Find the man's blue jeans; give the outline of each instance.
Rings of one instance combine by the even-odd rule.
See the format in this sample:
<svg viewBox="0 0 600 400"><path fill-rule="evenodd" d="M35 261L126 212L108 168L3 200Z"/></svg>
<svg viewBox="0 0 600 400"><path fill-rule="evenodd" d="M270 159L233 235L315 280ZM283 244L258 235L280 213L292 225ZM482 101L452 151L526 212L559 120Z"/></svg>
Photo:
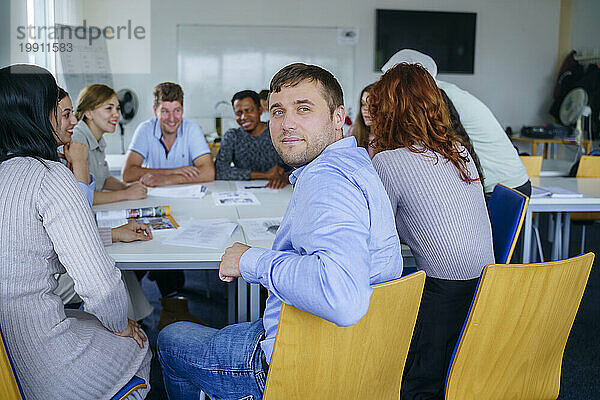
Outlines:
<svg viewBox="0 0 600 400"><path fill-rule="evenodd" d="M170 400L189 400L198 399L201 389L213 400L257 400L262 398L266 381L266 372L262 366L263 352L259 345L264 335L262 319L256 321L231 325L219 330L188 322L179 322L166 326L158 335L158 356L162 367L164 382Z"/></svg>

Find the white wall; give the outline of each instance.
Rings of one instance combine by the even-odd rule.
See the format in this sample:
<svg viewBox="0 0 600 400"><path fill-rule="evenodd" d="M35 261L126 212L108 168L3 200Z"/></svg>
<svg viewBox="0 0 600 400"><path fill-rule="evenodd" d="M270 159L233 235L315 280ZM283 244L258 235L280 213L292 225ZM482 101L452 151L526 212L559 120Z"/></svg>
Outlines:
<svg viewBox="0 0 600 400"><path fill-rule="evenodd" d="M571 19L571 30L570 41L572 49L581 50L585 50L600 49L600 1L596 0L572 0Z"/></svg>
<svg viewBox="0 0 600 400"><path fill-rule="evenodd" d="M455 83L479 97L493 110L502 125L518 129L523 125L535 124L548 120L547 116L557 59L560 0L430 0L376 0L370 1L348 0L306 0L302 2L263 0L244 1L240 0L218 1L172 0L168 2L152 1L151 17L152 47L150 74L118 74L114 76L115 89L132 88L139 94L142 109L138 117L127 127L126 136L129 141L137 123L152 116L152 88L159 82L177 79L177 24L270 25L278 26L355 27L361 30L355 58L355 84L357 92L366 84L377 80L379 76L373 69L375 8L477 12L477 30L474 75L440 75L441 79ZM119 152L120 145L118 137L107 137L108 152ZM356 107L358 93L353 93L352 107Z"/></svg>

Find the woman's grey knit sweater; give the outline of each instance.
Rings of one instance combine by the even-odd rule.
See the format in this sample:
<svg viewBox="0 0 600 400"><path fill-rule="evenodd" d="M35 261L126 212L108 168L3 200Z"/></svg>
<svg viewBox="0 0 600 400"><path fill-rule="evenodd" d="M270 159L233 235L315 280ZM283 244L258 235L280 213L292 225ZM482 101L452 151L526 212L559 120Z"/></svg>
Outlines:
<svg viewBox="0 0 600 400"><path fill-rule="evenodd" d="M127 299L120 273L102 245L90 208L71 172L60 163L19 157L2 162L0 168L0 324L19 379L27 399L110 399L135 374L148 380L151 353L147 346L141 350L132 338L116 336L113 332L125 330L127 323ZM58 287L54 274L64 273L66 269L75 282L75 289L85 303L85 312L77 310L64 310L61 299L52 292Z"/></svg>
<svg viewBox="0 0 600 400"><path fill-rule="evenodd" d="M479 277L485 265L494 263L494 255L491 228L481 183L477 181L469 184L460 179L458 169L439 154L429 151L423 154L412 152L405 147L378 153L372 161L387 191L395 214L397 231L401 240L410 247L419 269L424 270L429 277L451 280L465 280ZM472 177L479 176L472 160L467 167Z"/></svg>

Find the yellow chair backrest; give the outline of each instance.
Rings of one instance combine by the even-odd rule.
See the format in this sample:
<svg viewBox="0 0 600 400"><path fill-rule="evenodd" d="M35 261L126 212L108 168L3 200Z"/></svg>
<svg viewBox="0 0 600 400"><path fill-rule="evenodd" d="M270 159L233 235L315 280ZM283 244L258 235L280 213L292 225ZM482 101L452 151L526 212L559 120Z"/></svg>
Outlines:
<svg viewBox="0 0 600 400"><path fill-rule="evenodd" d="M0 332L0 399L7 400L20 400L22 399L17 381L5 346L4 339Z"/></svg>
<svg viewBox="0 0 600 400"><path fill-rule="evenodd" d="M567 260L525 265L489 265L484 270L465 326L456 348L454 358L450 366L446 388L446 399L476 399L480 400L497 399L556 399L559 393L561 366L565 346L585 288L594 258L593 252Z"/></svg>
<svg viewBox="0 0 600 400"><path fill-rule="evenodd" d="M600 177L600 156L591 156L583 155L580 160L576 175L576 177L581 178L596 178Z"/></svg>
<svg viewBox="0 0 600 400"><path fill-rule="evenodd" d="M375 285L368 312L357 324L349 327L339 327L332 323L288 305L282 307L272 360L269 369L264 396L264 400L323 399L359 399L398 400L402 375L421 299L426 273L420 271L394 281Z"/></svg>
<svg viewBox="0 0 600 400"><path fill-rule="evenodd" d="M519 156L522 162L526 169L527 173L530 177L539 177L540 175L542 164L543 156Z"/></svg>

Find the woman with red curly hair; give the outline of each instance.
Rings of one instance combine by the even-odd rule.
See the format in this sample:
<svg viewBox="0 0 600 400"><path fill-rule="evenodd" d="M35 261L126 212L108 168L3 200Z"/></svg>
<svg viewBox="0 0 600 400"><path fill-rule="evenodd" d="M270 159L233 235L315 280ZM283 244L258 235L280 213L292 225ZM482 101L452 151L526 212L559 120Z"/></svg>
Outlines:
<svg viewBox="0 0 600 400"><path fill-rule="evenodd" d="M401 391L401 399L443 399L444 382L451 357L480 275L485 265L494 263L492 236L481 180L476 167L465 145L453 130L447 107L434 80L422 66L414 64L399 64L386 72L370 90L369 110L373 120L371 130L374 135L372 143L376 152L373 163L390 197L400 239L410 246L418 267L426 272L427 276L421 305L405 368Z"/></svg>

